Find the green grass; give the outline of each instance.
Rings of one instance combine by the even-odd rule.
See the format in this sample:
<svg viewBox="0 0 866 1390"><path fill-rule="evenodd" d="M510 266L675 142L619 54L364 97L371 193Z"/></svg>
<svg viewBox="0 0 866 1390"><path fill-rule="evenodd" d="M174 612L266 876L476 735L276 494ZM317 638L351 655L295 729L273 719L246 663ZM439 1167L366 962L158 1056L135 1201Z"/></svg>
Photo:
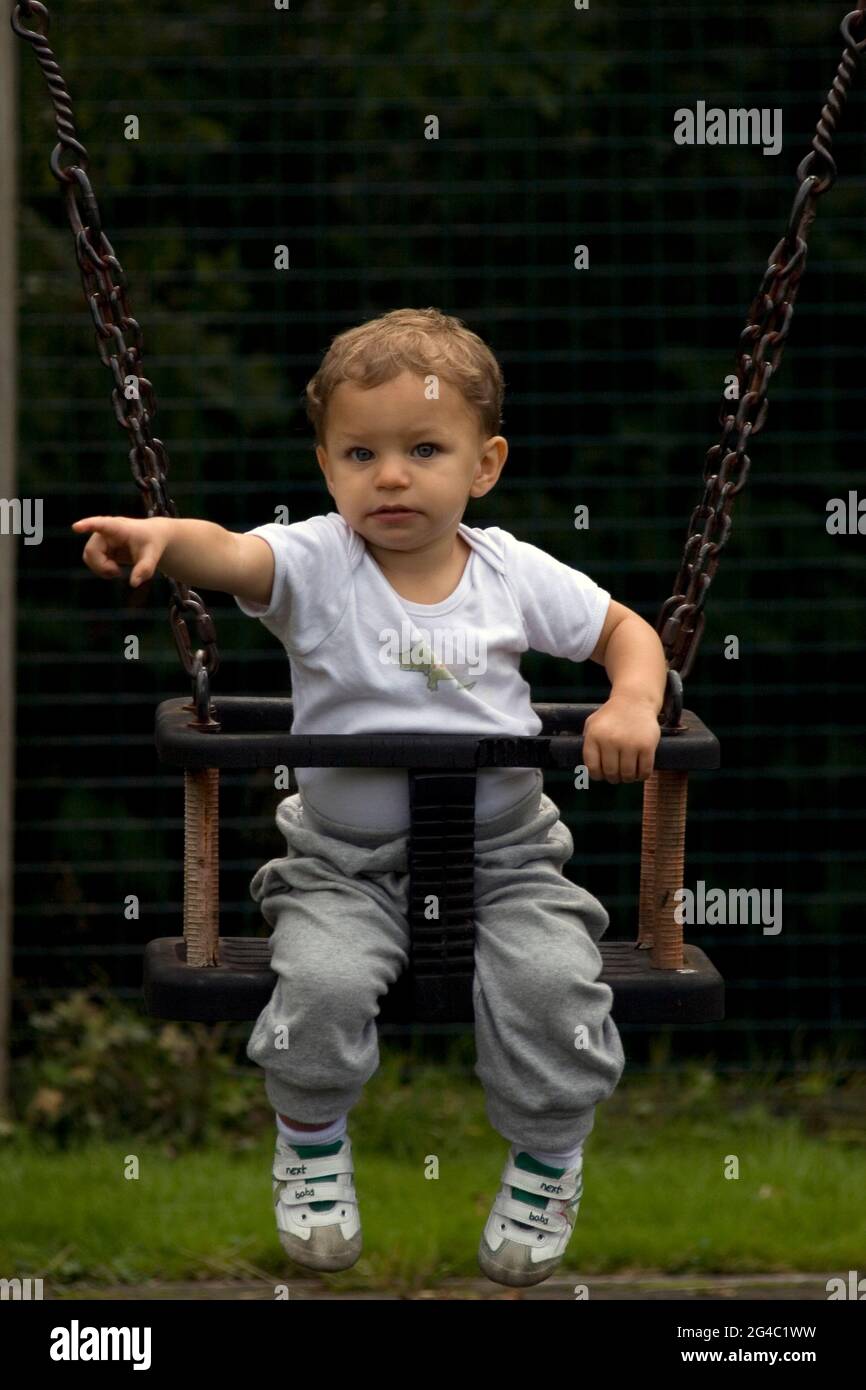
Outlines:
<svg viewBox="0 0 866 1390"><path fill-rule="evenodd" d="M619 1271L771 1272L862 1269L866 1247L866 1078L840 1080L820 1071L784 1083L769 1076L723 1083L707 1067L693 1066L683 1077L624 1081L598 1113L585 1149L585 1189L578 1222L562 1267L578 1276ZM17 1129L0 1148L0 1274L39 1275L56 1285L73 1280L113 1283L253 1276L277 1281L308 1273L287 1261L277 1241L269 1199L273 1133L259 1128L245 1149L171 1151L171 1147L129 1138L55 1151ZM498 1184L507 1144L488 1127L480 1083L447 1067L406 1061L383 1047L383 1064L350 1117L365 1249L353 1270L321 1277L336 1289L414 1290L453 1276L475 1276L478 1238ZM123 1176L131 1154L140 1162L137 1180ZM439 1179L424 1178L431 1154L438 1159ZM740 1177L725 1178L736 1159Z"/></svg>

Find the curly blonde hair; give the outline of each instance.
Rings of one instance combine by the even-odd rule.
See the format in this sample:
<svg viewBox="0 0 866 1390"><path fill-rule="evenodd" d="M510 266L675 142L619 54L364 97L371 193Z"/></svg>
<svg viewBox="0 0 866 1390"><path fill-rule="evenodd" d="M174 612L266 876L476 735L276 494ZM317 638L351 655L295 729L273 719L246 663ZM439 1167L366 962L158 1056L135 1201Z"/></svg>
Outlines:
<svg viewBox="0 0 866 1390"><path fill-rule="evenodd" d="M334 338L317 371L306 385L306 412L315 433L316 443L324 446L327 410L331 396L339 384L348 380L366 389L378 386L408 370L422 376L433 373L455 386L476 413L485 438L500 433L505 382L498 361L486 344L459 319L430 306L423 309L399 308L349 329Z"/></svg>

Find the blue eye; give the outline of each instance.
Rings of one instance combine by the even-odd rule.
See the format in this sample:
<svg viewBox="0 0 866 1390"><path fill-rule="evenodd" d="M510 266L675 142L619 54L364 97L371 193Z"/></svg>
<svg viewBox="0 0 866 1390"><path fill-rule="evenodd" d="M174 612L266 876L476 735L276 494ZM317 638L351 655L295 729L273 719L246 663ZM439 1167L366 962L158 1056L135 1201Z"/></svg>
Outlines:
<svg viewBox="0 0 866 1390"><path fill-rule="evenodd" d="M348 457L352 458L356 461L362 463L368 461L368 459L356 459L355 456L358 452L362 452L368 455L372 456L372 451L363 446L354 446L346 451ZM440 446L433 442L428 441L415 446L418 450L427 450L440 451ZM420 456L426 460L431 458L433 454L424 454Z"/></svg>

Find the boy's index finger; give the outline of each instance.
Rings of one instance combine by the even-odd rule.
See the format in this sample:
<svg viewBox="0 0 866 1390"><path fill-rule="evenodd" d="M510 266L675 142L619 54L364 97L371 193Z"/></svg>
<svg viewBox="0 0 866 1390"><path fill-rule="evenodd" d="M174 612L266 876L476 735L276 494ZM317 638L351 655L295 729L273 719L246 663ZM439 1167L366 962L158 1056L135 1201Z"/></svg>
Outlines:
<svg viewBox="0 0 866 1390"><path fill-rule="evenodd" d="M103 529L108 530L115 523L116 518L109 516L93 516L88 518L80 519L72 524L72 529L79 529L98 530Z"/></svg>

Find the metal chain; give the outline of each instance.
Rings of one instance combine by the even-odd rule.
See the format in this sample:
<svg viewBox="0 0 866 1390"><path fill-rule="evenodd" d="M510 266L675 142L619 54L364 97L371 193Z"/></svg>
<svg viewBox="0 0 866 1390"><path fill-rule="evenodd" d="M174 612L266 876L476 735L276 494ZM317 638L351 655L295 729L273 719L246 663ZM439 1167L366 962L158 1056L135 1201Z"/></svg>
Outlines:
<svg viewBox="0 0 866 1390"><path fill-rule="evenodd" d="M840 27L846 46L812 140L812 148L795 171L799 182L785 234L771 255L757 295L749 309L736 356L739 405L735 414L730 414L730 402L723 397L719 418L724 430L720 442L709 449L704 466L705 493L690 519L680 568L671 596L662 604L656 624L669 666L683 681L690 672L705 625L704 607L710 584L730 534L732 501L746 483L751 463L745 446L763 428L768 408L767 391L770 380L780 364L807 255L807 234L817 211L816 200L834 184L837 170L830 152L832 136L866 39L855 41L851 25L862 26L866 0L859 0L858 9L847 14ZM669 679L668 692L659 721L679 723L674 682ZM811 171L817 157L823 178Z"/></svg>
<svg viewBox="0 0 866 1390"><path fill-rule="evenodd" d="M151 423L157 407L151 382L142 374L142 329L131 313L127 297L128 279L103 229L100 211L87 174L90 158L75 129L70 95L46 37L50 24L49 10L38 0L21 0L12 13L11 24L15 34L31 43L47 81L54 107L58 142L49 159L51 170L61 186L74 239L84 294L94 322L99 356L114 378L112 397L117 422L134 440L129 456L134 480L141 493L146 516L176 518L178 513L167 487L169 460L163 443L152 434ZM211 713L210 681L220 667L215 625L198 592L166 575L170 589L169 620L180 660L193 685L193 700L199 724L214 732L219 727ZM24 28L22 18L31 20L35 14L44 19L44 31ZM61 157L64 152L72 154L75 162L63 167ZM195 625L196 641L193 645L188 624Z"/></svg>

